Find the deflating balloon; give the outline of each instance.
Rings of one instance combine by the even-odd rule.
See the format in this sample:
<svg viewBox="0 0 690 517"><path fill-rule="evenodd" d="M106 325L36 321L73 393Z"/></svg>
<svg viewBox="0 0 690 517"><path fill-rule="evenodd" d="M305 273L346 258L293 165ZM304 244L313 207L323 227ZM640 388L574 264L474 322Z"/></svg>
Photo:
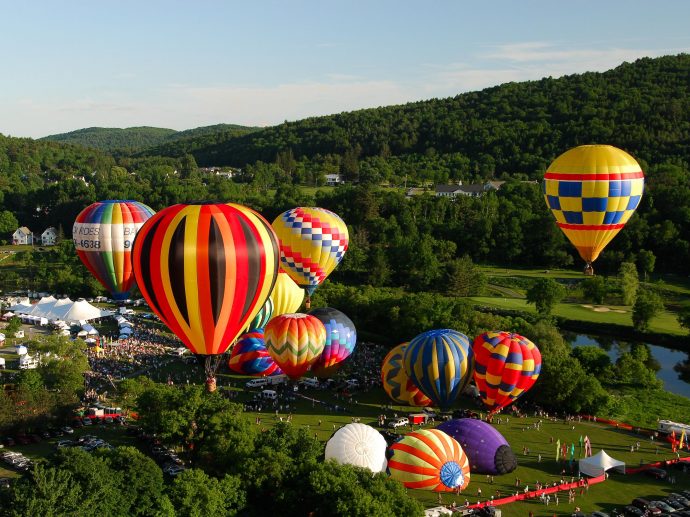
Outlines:
<svg viewBox="0 0 690 517"><path fill-rule="evenodd" d="M326 444L325 455L326 460L333 459L339 463L352 465L369 469L375 473L385 471L387 466L386 454L387 444L383 436L375 428L359 423L350 423L339 429Z"/></svg>
<svg viewBox="0 0 690 517"><path fill-rule="evenodd" d="M499 475L509 473L517 468L517 459L506 439L491 425L480 420L469 418L448 420L436 427L459 442L468 458L471 472L475 473Z"/></svg>
<svg viewBox="0 0 690 517"><path fill-rule="evenodd" d="M388 471L392 479L403 482L404 487L442 492L450 492L464 490L470 481L470 471L468 459L459 443L447 434L435 429L412 432L408 434L389 448Z"/></svg>
<svg viewBox="0 0 690 517"><path fill-rule="evenodd" d="M318 308L307 313L319 319L324 324L326 331L326 340L323 352L311 368L315 375L324 377L332 375L335 371L334 367L339 365L352 354L356 345L357 337L355 326L351 320L343 313L333 308Z"/></svg>
<svg viewBox="0 0 690 517"><path fill-rule="evenodd" d="M297 284L311 294L333 270L341 260L348 248L349 237L347 227L340 217L331 211L321 208L299 207L284 212L274 220L273 227L280 241L280 254L281 266Z"/></svg>
<svg viewBox="0 0 690 517"><path fill-rule="evenodd" d="M510 404L533 386L539 376L541 368L541 356L537 347L525 337L512 333L499 331L485 333L475 338L473 345L475 360L474 380L485 406L493 413Z"/></svg>
<svg viewBox="0 0 690 517"><path fill-rule="evenodd" d="M263 329L268 322L271 318L273 314L273 303L269 296L263 306L252 320L250 323L248 328L251 330L256 329Z"/></svg>
<svg viewBox="0 0 690 517"><path fill-rule="evenodd" d="M160 211L142 227L135 242L133 256L134 269L140 290L152 309L193 353L208 355L224 353L261 308L273 287L278 269L278 252L277 241L271 226L256 212L240 204L178 204Z"/></svg>
<svg viewBox="0 0 690 517"><path fill-rule="evenodd" d="M383 361L381 371L382 379L382 383L384 390L392 400L398 404L421 407L430 405L432 401L422 393L410 379L405 370L403 363L404 352L408 343L404 343L393 348L386 356Z"/></svg>
<svg viewBox="0 0 690 517"><path fill-rule="evenodd" d="M264 341L264 333L262 329L256 329L242 335L232 349L231 355L228 364L229 368L235 372L243 375L262 376L278 375L283 373L267 351Z"/></svg>
<svg viewBox="0 0 690 517"><path fill-rule="evenodd" d="M639 164L626 152L609 145L584 145L572 149L559 156L547 169L542 186L546 203L555 217L558 225L588 265L586 272L591 273L591 265L605 247L625 225L639 204L644 190L644 175Z"/></svg>
<svg viewBox="0 0 690 517"><path fill-rule="evenodd" d="M323 324L313 316L299 313L295 314L285 314L274 318L266 325L264 336L266 347L271 356L284 373L293 379L301 377L319 357L323 350L326 339L326 330Z"/></svg>
<svg viewBox="0 0 690 517"><path fill-rule="evenodd" d="M410 342L405 350L403 360L406 372L414 384L436 405L444 409L449 408L465 388L470 379L474 365L474 359L469 340L464 334L451 329L427 331L417 336Z"/></svg>
<svg viewBox="0 0 690 517"><path fill-rule="evenodd" d="M273 306L273 317L289 313L296 313L302 304L305 295L304 290L297 285L284 270L280 269L278 275L274 288L270 296Z"/></svg>
<svg viewBox="0 0 690 517"><path fill-rule="evenodd" d="M79 257L92 274L111 294L115 300L126 300L135 282L131 256L134 239L141 226L155 213L151 208L137 201L108 200L95 203L87 207L77 216L73 228L73 242Z"/></svg>

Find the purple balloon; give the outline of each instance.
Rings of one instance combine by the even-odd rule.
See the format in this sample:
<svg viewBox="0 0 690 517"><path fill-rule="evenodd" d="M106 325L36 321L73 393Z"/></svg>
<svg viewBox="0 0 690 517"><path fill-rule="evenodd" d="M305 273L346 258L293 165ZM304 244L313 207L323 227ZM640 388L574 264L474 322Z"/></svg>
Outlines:
<svg viewBox="0 0 690 517"><path fill-rule="evenodd" d="M487 474L508 474L517 468L517 460L510 446L502 434L489 424L480 420L469 418L453 419L440 424L437 428L449 435L460 443L469 460L471 473Z"/></svg>

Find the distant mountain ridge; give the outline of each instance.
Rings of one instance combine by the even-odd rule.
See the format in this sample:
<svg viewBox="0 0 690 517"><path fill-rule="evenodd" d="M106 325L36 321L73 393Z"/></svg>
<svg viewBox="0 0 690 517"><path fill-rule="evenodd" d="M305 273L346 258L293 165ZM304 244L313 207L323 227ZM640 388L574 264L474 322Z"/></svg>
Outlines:
<svg viewBox="0 0 690 517"><path fill-rule="evenodd" d="M51 135L38 139L48 141L77 145L109 152L135 152L173 142L184 141L210 135L222 135L227 138L260 129L232 124L218 124L181 131L170 129L145 126L125 128L113 128L93 127L81 129L61 134ZM179 148L183 149L187 146L183 143L179 143Z"/></svg>

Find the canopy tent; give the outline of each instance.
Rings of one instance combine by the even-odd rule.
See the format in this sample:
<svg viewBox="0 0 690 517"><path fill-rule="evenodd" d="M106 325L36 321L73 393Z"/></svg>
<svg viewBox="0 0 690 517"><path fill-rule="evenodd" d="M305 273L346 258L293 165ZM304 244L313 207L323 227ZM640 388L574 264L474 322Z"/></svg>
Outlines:
<svg viewBox="0 0 690 517"><path fill-rule="evenodd" d="M8 319L14 316L15 314L12 312L7 312L1 316L5 319Z"/></svg>
<svg viewBox="0 0 690 517"><path fill-rule="evenodd" d="M28 353L27 347L23 345L16 345L15 350L17 355L24 355Z"/></svg>
<svg viewBox="0 0 690 517"><path fill-rule="evenodd" d="M123 335L129 335L133 333L133 331L131 327L121 327L119 330L120 334Z"/></svg>
<svg viewBox="0 0 690 517"><path fill-rule="evenodd" d="M61 315L65 312L72 303L75 303L71 299L67 298L57 300L50 306L46 306L46 311L45 315L52 320L55 319L64 319Z"/></svg>
<svg viewBox="0 0 690 517"><path fill-rule="evenodd" d="M100 333L91 325L87 323L82 325L82 330L86 331L90 336L97 335Z"/></svg>
<svg viewBox="0 0 690 517"><path fill-rule="evenodd" d="M598 453L590 457L579 460L579 467L580 473L593 477L601 476L607 471L611 469L615 469L625 473L625 463L609 456L605 451L602 450Z"/></svg>
<svg viewBox="0 0 690 517"><path fill-rule="evenodd" d="M5 360L5 358L0 357L0 367L3 367L4 368L6 363Z"/></svg>
<svg viewBox="0 0 690 517"><path fill-rule="evenodd" d="M4 333L0 333L0 342L4 341L6 337Z"/></svg>
<svg viewBox="0 0 690 517"><path fill-rule="evenodd" d="M16 314L25 314L32 309L32 305L29 303L25 303L21 302L21 303L16 304L8 308L8 311L12 311Z"/></svg>
<svg viewBox="0 0 690 517"><path fill-rule="evenodd" d="M45 317L46 312L58 301L56 298L51 295L51 296L41 298L36 304L32 305L30 310L28 314L41 317Z"/></svg>

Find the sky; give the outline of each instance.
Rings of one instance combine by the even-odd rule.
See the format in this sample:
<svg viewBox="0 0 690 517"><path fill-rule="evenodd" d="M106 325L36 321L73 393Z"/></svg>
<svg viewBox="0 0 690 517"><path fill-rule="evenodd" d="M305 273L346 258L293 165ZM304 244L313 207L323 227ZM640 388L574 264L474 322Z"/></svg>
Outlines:
<svg viewBox="0 0 690 517"><path fill-rule="evenodd" d="M596 0L512 0L471 1L308 0L254 1L179 0L63 0L0 0L0 134L35 138L92 126L109 127L155 126L181 130L219 123L266 126L307 117L450 96L509 82L612 69L625 61L690 51L690 2L683 0Z"/></svg>

